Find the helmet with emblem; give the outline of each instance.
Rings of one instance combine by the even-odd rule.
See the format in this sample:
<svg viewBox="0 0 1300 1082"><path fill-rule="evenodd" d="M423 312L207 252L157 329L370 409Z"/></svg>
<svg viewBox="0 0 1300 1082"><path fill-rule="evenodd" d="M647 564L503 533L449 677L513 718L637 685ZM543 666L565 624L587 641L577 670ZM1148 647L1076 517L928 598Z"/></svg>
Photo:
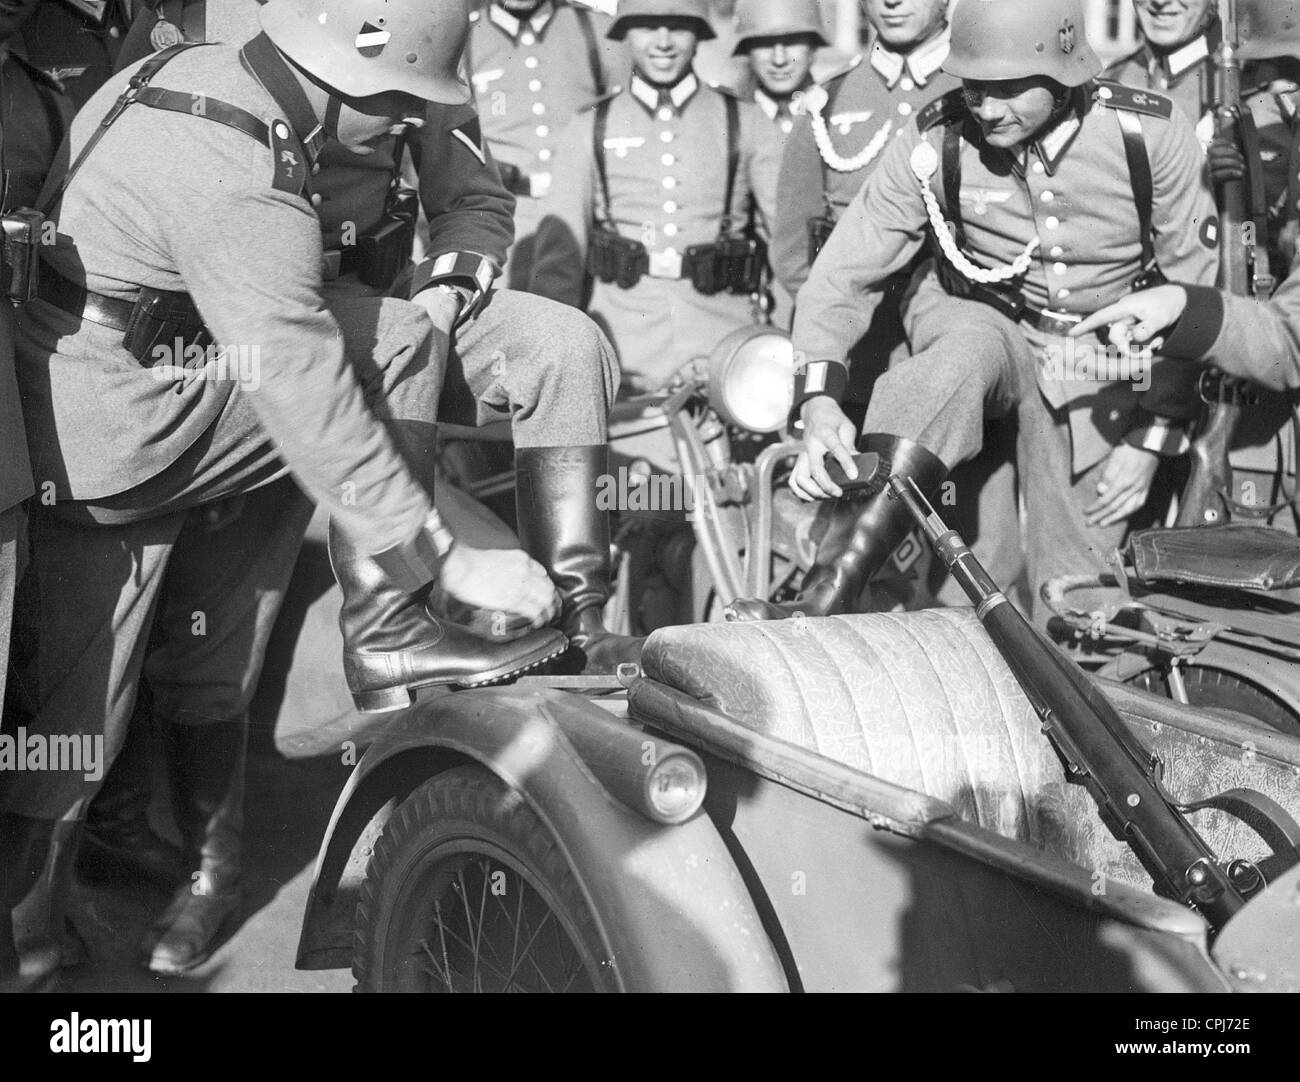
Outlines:
<svg viewBox="0 0 1300 1082"><path fill-rule="evenodd" d="M821 46L827 45L819 7L817 0L739 0L736 6L735 32L739 38L732 55L741 55L760 39L808 37Z"/></svg>
<svg viewBox="0 0 1300 1082"><path fill-rule="evenodd" d="M631 26L654 26L657 20L665 20L690 27L700 41L713 39L716 35L708 19L708 0L619 0L616 16L607 33L608 39L623 40Z"/></svg>
<svg viewBox="0 0 1300 1082"><path fill-rule="evenodd" d="M1045 76L1066 87L1080 87L1100 75L1103 65L1087 40L1082 0L958 0L951 22L951 48L943 70L961 79L985 82L1016 80L1034 76Z"/></svg>
<svg viewBox="0 0 1300 1082"><path fill-rule="evenodd" d="M1237 11L1240 45L1238 52L1241 60L1250 61L1289 57L1300 59L1300 0L1239 0Z"/></svg>
<svg viewBox="0 0 1300 1082"><path fill-rule="evenodd" d="M468 83L459 74L461 55L468 35L474 0L269 0L259 9L262 29L281 52L305 71L345 96L359 97L400 91L428 101L451 105L466 104L472 97Z"/></svg>

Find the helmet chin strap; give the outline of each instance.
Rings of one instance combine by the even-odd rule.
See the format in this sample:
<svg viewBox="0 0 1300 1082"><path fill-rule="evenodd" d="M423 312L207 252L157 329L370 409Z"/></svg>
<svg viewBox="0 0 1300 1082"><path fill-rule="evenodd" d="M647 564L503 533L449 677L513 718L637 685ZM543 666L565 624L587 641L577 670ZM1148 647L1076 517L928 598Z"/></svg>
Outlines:
<svg viewBox="0 0 1300 1082"><path fill-rule="evenodd" d="M338 126L343 102L339 97L333 93L329 94L326 108L322 123L323 130L328 138L338 141L339 137Z"/></svg>

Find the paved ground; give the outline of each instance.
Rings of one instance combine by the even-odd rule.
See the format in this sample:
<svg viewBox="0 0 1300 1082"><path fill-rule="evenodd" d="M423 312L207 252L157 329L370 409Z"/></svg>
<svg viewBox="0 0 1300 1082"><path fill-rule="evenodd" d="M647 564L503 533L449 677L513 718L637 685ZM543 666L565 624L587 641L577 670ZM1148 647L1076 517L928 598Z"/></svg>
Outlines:
<svg viewBox="0 0 1300 1082"><path fill-rule="evenodd" d="M336 759L291 762L265 751L250 756L246 810L246 848L245 903L222 945L204 965L182 978L154 977L136 963L136 949L151 919L166 906L167 896L146 887L78 887L72 915L91 950L91 964L65 973L65 987L74 992L186 992L209 991L346 992L352 988L351 972L341 970L311 972L294 970L294 957L315 857L335 800L349 773Z"/></svg>

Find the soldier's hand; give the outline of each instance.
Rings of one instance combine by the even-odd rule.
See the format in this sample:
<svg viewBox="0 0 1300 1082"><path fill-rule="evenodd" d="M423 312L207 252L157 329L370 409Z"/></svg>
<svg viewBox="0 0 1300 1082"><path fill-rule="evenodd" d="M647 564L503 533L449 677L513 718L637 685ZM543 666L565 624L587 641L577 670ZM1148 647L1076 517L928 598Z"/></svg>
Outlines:
<svg viewBox="0 0 1300 1082"><path fill-rule="evenodd" d="M856 428L833 399L824 396L811 399L803 405L801 416L805 427L804 446L798 457L790 482L790 488L800 500L811 501L838 498L843 495L842 489L831 480L823 461L828 454L837 460L850 480L859 475L852 455L857 436Z"/></svg>
<svg viewBox="0 0 1300 1082"><path fill-rule="evenodd" d="M458 322L462 306L462 297L453 289L435 287L422 290L411 299L413 303L425 309L436 329L449 339Z"/></svg>
<svg viewBox="0 0 1300 1082"><path fill-rule="evenodd" d="M1155 453L1122 442L1112 450L1105 463L1096 489L1098 497L1084 512L1087 524L1091 526L1108 527L1126 520L1145 506L1160 460Z"/></svg>
<svg viewBox="0 0 1300 1082"><path fill-rule="evenodd" d="M476 549L457 542L446 556L440 572L439 584L444 591L463 603L487 613L499 613L526 621L534 628L544 627L559 615L560 600L553 584L543 568L522 551Z"/></svg>
<svg viewBox="0 0 1300 1082"><path fill-rule="evenodd" d="M1218 185L1244 180L1246 176L1246 160L1240 149L1230 140L1215 138L1208 147L1208 158L1210 178Z"/></svg>
<svg viewBox="0 0 1300 1082"><path fill-rule="evenodd" d="M1162 343L1157 337L1181 318L1188 304L1188 295L1183 287L1175 285L1164 285L1131 294L1089 316L1069 331L1071 338L1106 329L1110 343L1121 350L1148 345L1157 351Z"/></svg>

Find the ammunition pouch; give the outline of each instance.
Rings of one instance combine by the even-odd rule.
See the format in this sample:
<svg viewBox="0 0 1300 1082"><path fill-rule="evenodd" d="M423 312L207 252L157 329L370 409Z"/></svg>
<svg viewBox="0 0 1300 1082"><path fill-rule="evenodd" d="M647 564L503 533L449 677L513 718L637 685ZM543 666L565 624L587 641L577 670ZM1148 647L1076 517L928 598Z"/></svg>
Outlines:
<svg viewBox="0 0 1300 1082"><path fill-rule="evenodd" d="M418 193L412 189L401 189L391 199L385 214L376 225L358 238L353 266L359 280L367 286L387 291L412 258L419 207Z"/></svg>
<svg viewBox="0 0 1300 1082"><path fill-rule="evenodd" d="M1157 265L1152 265L1139 273L1133 280L1130 286L1131 292L1137 292L1157 287L1168 283L1168 279Z"/></svg>
<svg viewBox="0 0 1300 1082"><path fill-rule="evenodd" d="M160 361L154 351L160 346L180 354L172 357L171 363L177 367L184 367L184 352L194 346L205 348L212 343L212 338L189 293L143 288L132 307L124 332L122 345L143 367L150 367Z"/></svg>
<svg viewBox="0 0 1300 1082"><path fill-rule="evenodd" d="M609 284L616 284L623 289L633 288L649 271L649 254L644 244L638 241L624 237L609 228L599 228L592 231L588 246L586 270L596 280Z"/></svg>
<svg viewBox="0 0 1300 1082"><path fill-rule="evenodd" d="M713 295L720 292L747 296L762 292L767 265L767 246L760 238L741 236L737 237L722 237L712 244L690 246L686 251L683 260L683 277L688 278L696 290L703 295Z"/></svg>
<svg viewBox="0 0 1300 1082"><path fill-rule="evenodd" d="M41 236L44 218L40 212L30 208L19 208L0 217L0 225L3 231L0 240L0 295L15 303L24 303L36 297L39 277Z"/></svg>
<svg viewBox="0 0 1300 1082"><path fill-rule="evenodd" d="M834 219L828 213L818 217L808 219L807 223L808 245L808 261L810 266L814 263L830 237L836 223Z"/></svg>

